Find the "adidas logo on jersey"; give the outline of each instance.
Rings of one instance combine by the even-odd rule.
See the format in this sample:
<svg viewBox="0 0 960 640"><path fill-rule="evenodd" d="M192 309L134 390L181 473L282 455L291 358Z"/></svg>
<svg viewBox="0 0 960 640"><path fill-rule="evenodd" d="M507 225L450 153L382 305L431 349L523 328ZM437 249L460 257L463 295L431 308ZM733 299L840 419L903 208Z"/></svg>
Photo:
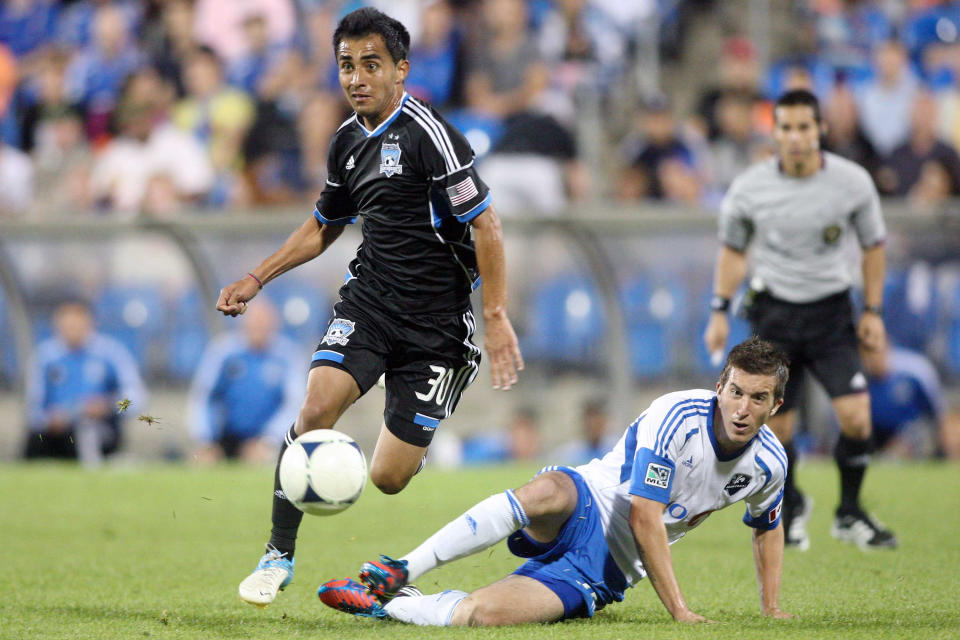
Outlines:
<svg viewBox="0 0 960 640"><path fill-rule="evenodd" d="M355 166L355 160L353 155L351 155L348 160L345 166L346 171L347 170L351 170L356 167Z"/></svg>

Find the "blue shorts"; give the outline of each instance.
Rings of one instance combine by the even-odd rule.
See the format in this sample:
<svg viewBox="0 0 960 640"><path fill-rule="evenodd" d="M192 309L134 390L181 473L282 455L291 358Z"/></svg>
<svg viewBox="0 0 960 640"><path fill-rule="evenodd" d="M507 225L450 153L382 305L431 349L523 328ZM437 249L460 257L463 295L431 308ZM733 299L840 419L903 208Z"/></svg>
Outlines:
<svg viewBox="0 0 960 640"><path fill-rule="evenodd" d="M516 570L513 574L531 577L552 590L564 604L564 618L592 617L596 611L613 602L622 601L628 582L610 553L592 494L580 474L570 467L547 467L539 472L559 471L568 475L576 485L578 496L576 508L555 539L547 544L532 540L521 529L508 537L508 546L513 554L530 559Z"/></svg>

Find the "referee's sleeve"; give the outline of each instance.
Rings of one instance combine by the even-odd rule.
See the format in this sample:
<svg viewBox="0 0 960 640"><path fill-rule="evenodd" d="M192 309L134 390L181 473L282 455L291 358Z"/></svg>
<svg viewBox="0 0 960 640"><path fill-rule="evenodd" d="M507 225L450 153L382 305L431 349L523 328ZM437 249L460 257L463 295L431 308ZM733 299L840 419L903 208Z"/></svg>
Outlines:
<svg viewBox="0 0 960 640"><path fill-rule="evenodd" d="M721 243L737 251L745 251L750 241L753 230L753 225L747 213L742 191L739 187L740 180L735 180L722 201L719 219L719 238Z"/></svg>
<svg viewBox="0 0 960 640"><path fill-rule="evenodd" d="M886 227L883 219L879 195L867 171L862 171L861 179L864 185L865 194L861 205L853 213L852 220L861 248L866 249L876 246L884 242L886 237Z"/></svg>

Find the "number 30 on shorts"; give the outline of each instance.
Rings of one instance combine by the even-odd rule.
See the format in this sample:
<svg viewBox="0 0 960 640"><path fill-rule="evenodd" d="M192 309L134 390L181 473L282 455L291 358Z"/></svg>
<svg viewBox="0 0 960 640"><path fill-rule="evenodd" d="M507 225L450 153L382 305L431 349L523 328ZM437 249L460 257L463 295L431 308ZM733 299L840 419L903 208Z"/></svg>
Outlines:
<svg viewBox="0 0 960 640"><path fill-rule="evenodd" d="M429 391L425 393L414 392L418 399L425 402L435 401L438 406L442 406L446 402L448 394L451 390L454 373L454 369L444 367L437 365L430 365L430 369L437 375L428 381Z"/></svg>

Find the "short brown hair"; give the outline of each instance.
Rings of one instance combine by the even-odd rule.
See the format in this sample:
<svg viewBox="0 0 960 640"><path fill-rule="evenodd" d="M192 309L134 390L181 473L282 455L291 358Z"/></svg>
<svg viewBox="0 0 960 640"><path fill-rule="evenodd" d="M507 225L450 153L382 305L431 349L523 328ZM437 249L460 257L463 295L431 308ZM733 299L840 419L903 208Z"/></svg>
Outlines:
<svg viewBox="0 0 960 640"><path fill-rule="evenodd" d="M774 391L774 399L779 402L784 396L785 388L789 378L789 360L785 353L771 343L756 336L754 336L732 348L728 355L719 379L720 387L724 386L729 377L731 369L735 368L749 374L774 376L776 380Z"/></svg>

